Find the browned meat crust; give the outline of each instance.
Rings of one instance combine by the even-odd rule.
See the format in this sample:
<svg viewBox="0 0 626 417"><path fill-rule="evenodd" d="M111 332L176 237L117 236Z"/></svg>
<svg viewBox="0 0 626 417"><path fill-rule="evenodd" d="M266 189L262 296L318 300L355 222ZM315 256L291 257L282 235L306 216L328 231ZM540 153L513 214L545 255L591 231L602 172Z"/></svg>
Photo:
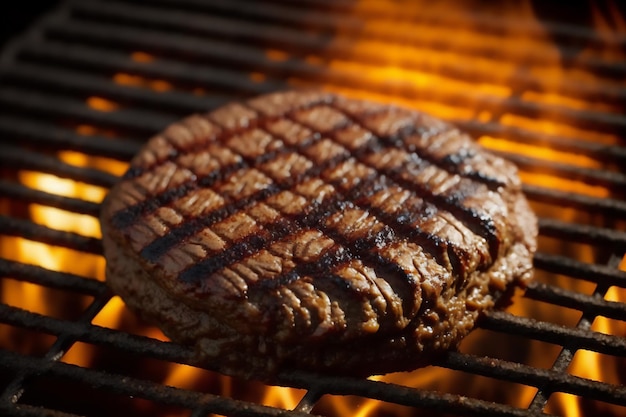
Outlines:
<svg viewBox="0 0 626 417"><path fill-rule="evenodd" d="M430 354L454 347L471 330L479 313L490 306L512 283L522 284L530 278L537 230L536 220L520 190L515 166L482 150L475 142L452 126L421 113L395 107L344 98L321 92L282 92L228 105L206 115L195 115L173 125L150 141L133 160L127 175L109 192L101 215L108 283L132 308L157 325L173 340L196 345L199 362L230 374L269 379L284 369L302 369L339 374L364 375L411 369L426 364Z"/></svg>

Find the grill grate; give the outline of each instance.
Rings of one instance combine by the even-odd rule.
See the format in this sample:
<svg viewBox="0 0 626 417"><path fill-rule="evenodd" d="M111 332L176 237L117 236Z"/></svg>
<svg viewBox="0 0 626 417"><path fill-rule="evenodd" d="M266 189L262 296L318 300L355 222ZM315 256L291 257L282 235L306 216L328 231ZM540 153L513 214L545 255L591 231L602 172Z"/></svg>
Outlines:
<svg viewBox="0 0 626 417"><path fill-rule="evenodd" d="M418 7L400 8L375 2L288 1L216 0L90 0L66 2L6 48L0 62L0 270L0 409L6 415L35 416L103 415L130 411L134 414L258 416L336 414L327 398L346 397L352 414L376 400L399 407L381 406L382 413L519 416L566 412L562 393L575 394L582 414L621 414L625 408L626 306L626 193L626 83L626 30L610 31L556 21L540 23L494 9L476 10L470 2L457 2L458 10ZM264 405L255 392L268 388L252 381L233 380L204 370L209 381L187 388L167 385L167 374L176 363L192 365L190 349L160 339L127 314L114 325L97 324L115 302L102 279L101 241L97 236L35 219L29 210L34 204L96 219L100 205L92 198L64 193L60 184L38 186L24 179L32 173L47 174L99 189L109 188L145 139L183 115L212 108L226 101L294 86L317 86L357 96L367 94L431 111L490 144L493 137L512 145L505 149L493 146L494 151L512 160L526 173L524 189L540 216L540 249L535 258L538 278L507 310L488 313L479 323L481 347L469 340L434 364L440 380L472 381L471 386L443 386L427 381L432 369L417 370L405 379L365 380L331 377L294 372L281 375L281 384L303 390L298 406ZM14 246L23 239L52 247L54 256L78 256L84 268L77 272L15 255ZM571 371L579 352L594 351L617 369L617 377L580 375ZM501 396L508 386L532 388L525 404ZM87 344L96 349L89 361L73 359L72 352ZM30 287L44 294L38 306L29 305ZM93 397L62 393L63 387L89 390ZM427 82L407 81L406 72L426 78ZM598 318L614 320L612 328L597 325ZM8 290L22 287L24 303ZM451 28L459 30L460 37L440 36ZM376 77L391 64L397 70ZM384 50L388 47L400 51L392 56ZM451 81L447 88L432 80ZM80 164L66 155L81 155Z"/></svg>

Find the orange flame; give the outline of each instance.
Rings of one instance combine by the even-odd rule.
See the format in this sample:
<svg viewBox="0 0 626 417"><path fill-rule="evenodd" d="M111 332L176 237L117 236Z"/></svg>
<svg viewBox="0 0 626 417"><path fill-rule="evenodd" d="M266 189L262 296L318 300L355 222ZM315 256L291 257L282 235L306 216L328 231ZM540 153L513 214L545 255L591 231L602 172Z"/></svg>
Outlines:
<svg viewBox="0 0 626 417"><path fill-rule="evenodd" d="M304 391L287 387L275 386L268 386L264 393L263 397L261 400L261 404L291 410L295 408L304 394Z"/></svg>

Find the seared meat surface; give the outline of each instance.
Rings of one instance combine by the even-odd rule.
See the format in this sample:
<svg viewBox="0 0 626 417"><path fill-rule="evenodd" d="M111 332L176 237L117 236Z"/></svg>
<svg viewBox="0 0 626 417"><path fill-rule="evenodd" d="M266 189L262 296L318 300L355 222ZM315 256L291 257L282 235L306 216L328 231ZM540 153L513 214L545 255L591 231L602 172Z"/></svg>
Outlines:
<svg viewBox="0 0 626 417"><path fill-rule="evenodd" d="M130 169L105 199L101 219L109 285L135 310L162 329L172 340L195 345L199 362L226 373L270 380L283 369L303 369L336 374L365 375L411 369L426 364L431 355L453 347L471 330L480 312L489 308L513 284L523 284L530 278L537 231L536 220L522 194L515 166L483 150L466 135L450 125L419 112L317 92L288 92L266 95L182 120L151 139L133 160Z"/></svg>

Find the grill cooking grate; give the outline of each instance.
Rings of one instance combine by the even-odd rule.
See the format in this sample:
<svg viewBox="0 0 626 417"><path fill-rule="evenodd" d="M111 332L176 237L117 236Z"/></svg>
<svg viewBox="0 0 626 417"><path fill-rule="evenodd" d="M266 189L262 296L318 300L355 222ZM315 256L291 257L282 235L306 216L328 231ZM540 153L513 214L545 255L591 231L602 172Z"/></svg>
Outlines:
<svg viewBox="0 0 626 417"><path fill-rule="evenodd" d="M6 49L0 69L0 173L0 297L0 336L11 338L0 341L0 409L6 415L100 415L132 409L134 414L266 416L328 413L325 397L348 396L402 405L408 414L440 412L445 415L522 416L560 409L551 402L557 392L577 395L583 411L616 410L606 405L626 406L626 330L626 274L622 259L626 250L626 144L625 31L610 34L587 27L554 22L541 25L528 19L496 19L493 10L442 13L420 7L421 13L396 14L397 8L350 2L290 2L283 0L261 3L245 0L204 2L200 0L106 1L67 1ZM100 238L34 221L27 210L32 203L97 218L99 203L81 196L68 196L54 187L37 187L24 181L21 172L45 173L108 189L119 175L107 165L129 160L145 139L185 114L206 110L234 99L294 86L311 85L356 95L370 94L423 108L450 120L477 138L502 138L515 145L507 149L494 148L526 172L581 184L578 190L530 179L523 187L540 215L540 249L535 258L538 278L508 310L489 313L478 324L484 343L503 343L501 350L469 348L470 341L435 364L445 375L470 374L495 392L478 395L462 386L443 392L426 383L383 382L295 373L282 374L282 384L307 392L294 410L263 405L245 395L227 395L213 387L204 391L166 386L162 373L136 372L135 361L146 361L167 371L173 363L190 364L192 351L185 347L148 336L122 323L111 328L95 324L113 300L105 284L89 274L61 272L42 263L25 262L8 249L16 237L80 253L78 262L97 262L101 249ZM580 351L592 351L611 358L619 378L577 376L569 369ZM403 70L476 85L476 90L407 82L403 75L378 77L358 68L383 69L391 62ZM29 308L9 298L8 281L51 291L50 309ZM537 388L523 406L499 401L497 386L508 383ZM82 343L101 349L89 364L75 364L66 353ZM509 38L545 43L546 29L559 48L507 47ZM453 27L484 40L463 42L433 35ZM510 120L548 121L563 128L553 133ZM560 321L558 315L541 315L546 307L562 311L578 311L577 321ZM381 46L419 49L419 54L397 53L392 62ZM557 103L528 99L527 91L567 98ZM78 164L60 156L63 151L78 152L94 164ZM549 150L553 158L516 151L524 145ZM618 322L609 331L596 328L597 316ZM558 155L581 155L599 163L580 164ZM484 83L511 89L505 94L479 89ZM555 79L543 75L556 68L575 69ZM532 357L505 350L515 345L532 349ZM376 49L358 47L361 41L380 46ZM582 82L576 71L590 75L590 82ZM581 53L587 45L604 53ZM483 63L501 62L502 72ZM444 53L455 54L458 59L437 59ZM382 23L398 19L398 30ZM65 386L80 394L60 395ZM550 361L543 367L537 359L544 354ZM233 380L255 390L261 385ZM96 393L90 401L82 392ZM517 306L532 306L520 313ZM477 66L464 63L476 58Z"/></svg>

